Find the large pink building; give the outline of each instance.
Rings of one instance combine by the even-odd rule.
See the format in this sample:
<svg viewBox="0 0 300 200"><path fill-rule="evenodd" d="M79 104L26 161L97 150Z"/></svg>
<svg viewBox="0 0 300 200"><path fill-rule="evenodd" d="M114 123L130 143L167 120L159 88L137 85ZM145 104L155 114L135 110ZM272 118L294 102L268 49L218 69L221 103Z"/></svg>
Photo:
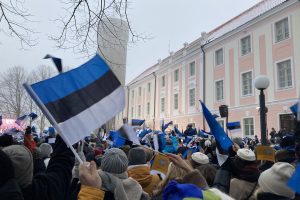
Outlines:
<svg viewBox="0 0 300 200"><path fill-rule="evenodd" d="M259 133L260 127L258 90L253 86L253 79L260 74L267 75L270 80L270 86L265 90L267 111L267 126L270 130L272 126L277 130L284 128L293 129L292 116L289 107L296 102L300 94L300 4L299 0L264 0L208 33L203 32L200 38L190 43L185 43L182 49L172 53L166 58L161 60L134 79L127 86L127 105L125 110L116 120L118 127L122 122L122 118L128 118L129 122L132 118L145 119L148 127L159 130L161 120L172 121L180 130L185 128L188 123L193 123L196 128L204 128L208 129L203 120L199 99L203 100L212 112L219 115L219 105L229 105L229 121L241 121L241 131L240 136L252 136ZM216 119L224 126L224 119L220 117Z"/></svg>

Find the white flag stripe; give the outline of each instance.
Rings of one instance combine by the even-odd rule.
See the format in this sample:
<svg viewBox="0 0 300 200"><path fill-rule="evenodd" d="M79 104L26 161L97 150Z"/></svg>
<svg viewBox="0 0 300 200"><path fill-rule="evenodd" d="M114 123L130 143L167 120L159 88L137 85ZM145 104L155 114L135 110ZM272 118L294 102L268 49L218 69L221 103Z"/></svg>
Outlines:
<svg viewBox="0 0 300 200"><path fill-rule="evenodd" d="M91 132L98 128L112 118L122 111L125 106L125 93L122 85L120 87L107 96L97 103L83 111L77 115L59 124L60 129L62 130L64 135L67 140L69 140L70 144L73 144L77 142L81 139L91 134Z"/></svg>

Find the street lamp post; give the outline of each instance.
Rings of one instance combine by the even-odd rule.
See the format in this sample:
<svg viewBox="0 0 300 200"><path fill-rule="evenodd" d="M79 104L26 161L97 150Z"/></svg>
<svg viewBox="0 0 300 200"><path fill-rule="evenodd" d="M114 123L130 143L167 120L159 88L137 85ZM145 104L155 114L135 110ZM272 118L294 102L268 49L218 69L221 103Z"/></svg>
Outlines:
<svg viewBox="0 0 300 200"><path fill-rule="evenodd" d="M254 83L256 89L260 90L259 100L260 106L260 121L261 133L261 137L262 145L266 145L267 141L266 124L266 111L265 100L265 96L263 90L265 90L269 85L269 80L267 76L263 75L260 75L255 78Z"/></svg>

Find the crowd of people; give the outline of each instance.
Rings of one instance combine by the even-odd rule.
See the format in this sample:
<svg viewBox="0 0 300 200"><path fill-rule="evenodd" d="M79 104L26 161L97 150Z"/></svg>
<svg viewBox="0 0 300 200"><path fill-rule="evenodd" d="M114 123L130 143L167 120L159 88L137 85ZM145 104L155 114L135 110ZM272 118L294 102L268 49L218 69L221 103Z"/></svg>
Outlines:
<svg viewBox="0 0 300 200"><path fill-rule="evenodd" d="M300 148L295 142L295 135L284 135L273 141L271 133L271 143L276 151L274 162L257 160L255 152L255 147L261 143L257 138L234 138L232 147L226 153L226 157L220 163L219 143L214 138L203 135L192 136L188 135L190 126L180 138L174 131L165 132L166 143L160 152L154 149L152 137L149 144L141 141L141 145L136 145L130 142L116 148L108 135L103 138L99 135L87 138L79 142L73 146L77 151L83 163L76 159L74 155L59 135L55 134L53 130L41 137L37 137L33 132L30 126L26 128L23 141L15 140L11 134L1 134L0 139L0 199L19 200L58 200L62 199L99 200L174 200L181 199L228 200L233 199L242 200L247 199L272 200L299 199L299 195L286 184L292 176L300 158ZM159 155L167 157L170 162L165 173L152 169L154 158Z"/></svg>

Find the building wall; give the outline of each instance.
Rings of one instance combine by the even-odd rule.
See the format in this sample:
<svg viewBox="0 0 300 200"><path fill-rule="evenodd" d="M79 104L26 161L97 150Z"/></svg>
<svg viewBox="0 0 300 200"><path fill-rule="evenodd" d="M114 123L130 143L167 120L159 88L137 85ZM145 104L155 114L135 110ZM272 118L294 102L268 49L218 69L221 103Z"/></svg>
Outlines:
<svg viewBox="0 0 300 200"><path fill-rule="evenodd" d="M242 86L241 73L252 71L252 81L258 74L264 74L268 76L270 80L270 86L265 90L266 100L266 104L268 108L267 121L267 128L270 130L272 126L278 131L280 127L279 118L280 114L290 113L289 107L296 102L300 94L300 84L298 79L300 78L300 25L300 2L291 0L287 3L278 6L252 20L232 31L212 41L206 41L207 35L203 34L200 38L189 44L184 44L183 48L174 53L172 51L167 58L158 61L154 70L148 70L135 79L126 86L129 88L128 106L124 109L128 111L129 122L132 118L146 119L146 126L155 129L160 129L162 119L166 123L172 120L180 130L184 129L188 123L195 123L195 127L209 129L203 123L202 111L198 100L203 100L212 113L219 115L219 106L225 104L229 106L229 121L241 121L242 131L240 136L244 136L244 118L253 118L254 122L254 133L260 136L259 99L258 100L259 92L252 84L252 94L245 96L242 95ZM291 88L283 90L278 90L277 84L277 76L276 63L286 59L291 59L292 74L293 84ZM274 40L274 23L286 17L289 19L289 27L290 37L283 41L276 43ZM245 56L241 55L241 39L249 34L251 38L251 52ZM215 82L219 80L223 80L224 86L224 100L220 102L216 101L215 97L216 93ZM215 51L223 47L224 57L224 64L215 67ZM195 88L196 93L195 100L195 106L189 107L189 89ZM194 61L196 64L196 71L195 76L189 77L189 64ZM174 94L178 93L178 109L174 110ZM178 82L174 82L174 71L179 69L179 78ZM165 111L161 113L161 98L165 98ZM202 44L205 52L205 68L204 70L203 55L201 49ZM149 116L147 114L147 102L150 102L151 107ZM151 92L147 92L147 83L151 82ZM138 87L142 87L142 97L138 96ZM162 77L165 76L165 86L162 87ZM141 105L141 116L138 115L138 106ZM219 122L226 119L218 118ZM134 98L132 98L132 91L134 91ZM135 112L130 112L133 107ZM205 76L205 84L203 81ZM156 81L156 89L154 86ZM205 100L203 96L205 93Z"/></svg>
<svg viewBox="0 0 300 200"><path fill-rule="evenodd" d="M217 111L220 104L225 104L229 106L229 121L240 121L243 129L243 119L249 117L254 117L254 130L255 134L260 135L260 127L258 105L259 107L259 91L252 86L252 94L247 96L242 96L242 82L241 74L245 72L251 71L253 80L259 74L267 75L270 80L270 86L265 90L266 100L266 105L269 111L267 115L267 126L269 130L273 127L279 131L279 114L290 113L289 107L296 102L299 96L300 61L299 56L299 49L300 45L299 40L300 33L298 24L300 19L300 6L299 2L289 7L277 11L268 17L261 16L258 22L247 27L242 27L227 37L225 36L216 42L212 42L205 50L206 54L206 77L213 77L207 78L206 91L206 105L214 111ZM291 59L292 77L293 84L291 88L282 90L278 89L277 72L277 63L287 59ZM274 23L288 16L289 21L290 37L280 42L276 43L274 39ZM220 102L216 102L215 85L216 80L224 80L224 101ZM241 38L249 35L251 38L251 53L241 56ZM224 48L224 65L215 66L214 61L215 51L220 48ZM212 84L214 88L214 92L210 92Z"/></svg>

